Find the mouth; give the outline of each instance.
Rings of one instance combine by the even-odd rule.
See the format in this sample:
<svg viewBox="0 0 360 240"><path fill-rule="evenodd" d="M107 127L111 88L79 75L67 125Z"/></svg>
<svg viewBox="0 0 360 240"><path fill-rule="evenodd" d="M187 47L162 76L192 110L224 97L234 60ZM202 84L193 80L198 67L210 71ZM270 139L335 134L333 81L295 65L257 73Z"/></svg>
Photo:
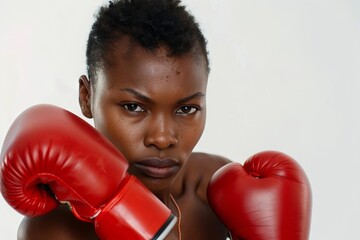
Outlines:
<svg viewBox="0 0 360 240"><path fill-rule="evenodd" d="M172 159L166 158L162 159L156 158L149 158L133 163L134 168L136 168L138 172L140 172L144 175L148 177L160 179L166 178L170 177L174 175L179 171L180 167L179 163L176 161Z"/></svg>

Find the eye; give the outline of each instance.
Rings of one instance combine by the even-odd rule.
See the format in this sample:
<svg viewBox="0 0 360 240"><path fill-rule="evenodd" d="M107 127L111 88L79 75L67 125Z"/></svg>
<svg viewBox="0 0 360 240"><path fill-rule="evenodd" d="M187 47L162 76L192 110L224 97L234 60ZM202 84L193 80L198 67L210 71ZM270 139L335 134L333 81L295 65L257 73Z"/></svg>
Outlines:
<svg viewBox="0 0 360 240"><path fill-rule="evenodd" d="M189 106L184 106L180 107L179 109L177 109L176 113L178 114L187 115L192 114L198 111L199 109L199 107Z"/></svg>
<svg viewBox="0 0 360 240"><path fill-rule="evenodd" d="M128 104L123 104L122 107L128 111L131 112L145 112L143 108L139 105L134 103L126 103Z"/></svg>

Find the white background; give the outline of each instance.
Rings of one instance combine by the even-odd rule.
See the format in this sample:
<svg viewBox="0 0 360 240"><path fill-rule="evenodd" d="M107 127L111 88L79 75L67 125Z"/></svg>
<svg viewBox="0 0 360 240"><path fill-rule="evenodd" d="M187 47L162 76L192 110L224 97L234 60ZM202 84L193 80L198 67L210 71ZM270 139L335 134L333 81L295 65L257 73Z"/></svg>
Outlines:
<svg viewBox="0 0 360 240"><path fill-rule="evenodd" d="M360 0L304 0L300 1L276 0L186 0L186 5L197 18L209 42L211 66L208 94L208 120L206 130L197 150L220 154L240 163L257 151L269 149L284 151L298 160L308 174L313 190L313 207L311 239L359 239L360 191L358 176L360 165L360 10ZM0 14L0 137L1 144L9 127L18 114L29 106L40 103L49 103L61 106L79 115L80 111L77 102L78 77L85 72L85 47L87 35L93 20L93 14L102 1L98 0L57 1L39 0L30 1L22 0L14 1L6 0L1 3ZM0 196L0 239L15 239L17 227L22 217L9 207Z"/></svg>

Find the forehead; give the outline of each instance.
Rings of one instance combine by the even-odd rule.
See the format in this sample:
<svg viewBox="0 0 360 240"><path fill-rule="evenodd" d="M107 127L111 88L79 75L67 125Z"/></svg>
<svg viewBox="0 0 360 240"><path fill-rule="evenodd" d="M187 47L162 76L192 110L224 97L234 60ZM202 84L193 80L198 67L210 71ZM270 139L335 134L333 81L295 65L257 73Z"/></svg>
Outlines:
<svg viewBox="0 0 360 240"><path fill-rule="evenodd" d="M145 49L140 46L129 41L121 41L121 45L114 45L111 51L109 51L102 67L98 72L99 80L104 81L111 85L113 84L126 83L139 86L139 87L151 84L167 83L172 82L180 85L185 88L196 87L202 90L206 87L208 74L205 60L192 52L176 56L169 55L169 50L165 47L161 47L152 51Z"/></svg>

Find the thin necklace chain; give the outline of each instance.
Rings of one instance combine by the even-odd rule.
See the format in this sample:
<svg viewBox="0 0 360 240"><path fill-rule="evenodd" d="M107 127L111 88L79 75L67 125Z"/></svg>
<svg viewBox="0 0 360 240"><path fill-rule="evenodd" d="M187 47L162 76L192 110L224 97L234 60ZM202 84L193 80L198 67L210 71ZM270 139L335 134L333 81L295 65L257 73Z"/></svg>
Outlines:
<svg viewBox="0 0 360 240"><path fill-rule="evenodd" d="M172 201L176 207L178 212L178 225L177 223L178 230L178 234L179 240L183 239L182 238L181 233L181 226L182 216L180 208L174 198L172 194L170 194L170 197Z"/></svg>

